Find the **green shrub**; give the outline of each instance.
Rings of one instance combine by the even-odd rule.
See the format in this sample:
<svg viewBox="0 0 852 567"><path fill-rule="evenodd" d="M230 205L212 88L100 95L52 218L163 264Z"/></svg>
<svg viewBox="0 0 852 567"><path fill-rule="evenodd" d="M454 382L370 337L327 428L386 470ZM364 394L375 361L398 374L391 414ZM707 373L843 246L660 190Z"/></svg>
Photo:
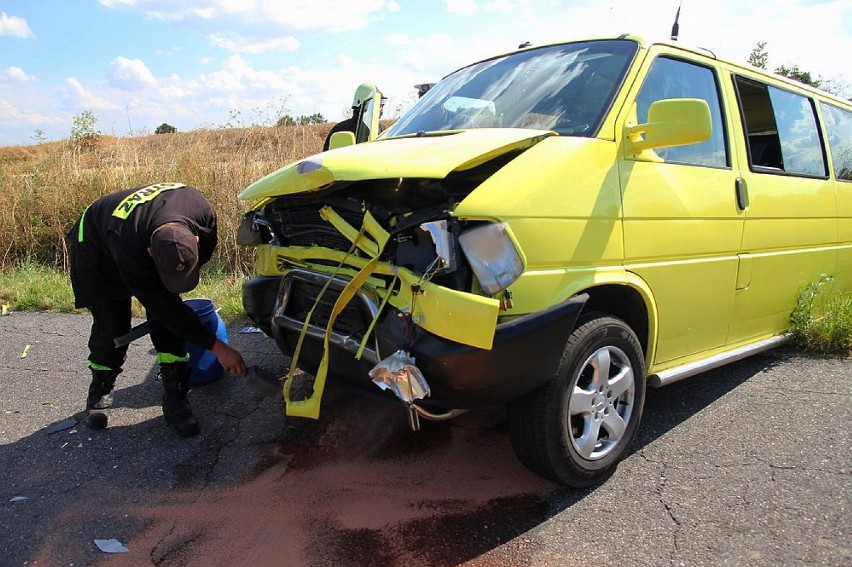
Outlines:
<svg viewBox="0 0 852 567"><path fill-rule="evenodd" d="M852 354L852 295L828 292L833 278L824 274L819 281L809 284L799 295L796 306L791 314L791 333L794 343L805 350L820 353Z"/></svg>

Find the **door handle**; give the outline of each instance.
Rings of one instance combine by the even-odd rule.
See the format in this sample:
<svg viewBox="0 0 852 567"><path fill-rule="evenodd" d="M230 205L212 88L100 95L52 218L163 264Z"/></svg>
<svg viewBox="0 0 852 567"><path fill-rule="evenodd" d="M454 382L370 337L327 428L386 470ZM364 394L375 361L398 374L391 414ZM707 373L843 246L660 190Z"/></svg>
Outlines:
<svg viewBox="0 0 852 567"><path fill-rule="evenodd" d="M735 188L737 203L739 210L744 211L747 209L749 203L745 180L741 177L737 177L735 181Z"/></svg>

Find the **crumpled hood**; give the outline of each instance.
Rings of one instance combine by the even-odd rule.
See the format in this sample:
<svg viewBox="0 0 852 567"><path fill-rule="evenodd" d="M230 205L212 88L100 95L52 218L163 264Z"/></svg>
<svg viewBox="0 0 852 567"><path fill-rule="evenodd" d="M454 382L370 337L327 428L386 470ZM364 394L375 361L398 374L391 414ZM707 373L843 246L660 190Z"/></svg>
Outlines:
<svg viewBox="0 0 852 567"><path fill-rule="evenodd" d="M385 139L350 146L318 154L284 167L255 182L240 193L240 200L257 199L317 190L336 182L396 178L417 178L442 179L451 172L469 169L508 152L531 147L555 132L521 129L474 129L460 131L432 133L421 136Z"/></svg>

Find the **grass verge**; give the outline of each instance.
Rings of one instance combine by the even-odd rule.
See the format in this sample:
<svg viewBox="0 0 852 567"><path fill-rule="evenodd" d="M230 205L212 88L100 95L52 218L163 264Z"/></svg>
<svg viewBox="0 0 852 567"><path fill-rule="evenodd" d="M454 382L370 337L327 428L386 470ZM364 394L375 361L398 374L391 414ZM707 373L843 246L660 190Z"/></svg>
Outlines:
<svg viewBox="0 0 852 567"><path fill-rule="evenodd" d="M78 312L86 312L74 309L74 300L69 278L61 271L32 262L25 262L18 266L0 273L0 305L5 305L7 310L30 311ZM241 300L241 285L247 276L240 274L232 274L221 272L208 272L203 270L199 286L189 294L184 295L184 299L199 298L210 299L219 310L219 314L226 323L246 322ZM133 305L133 316L145 318L144 310L135 299Z"/></svg>

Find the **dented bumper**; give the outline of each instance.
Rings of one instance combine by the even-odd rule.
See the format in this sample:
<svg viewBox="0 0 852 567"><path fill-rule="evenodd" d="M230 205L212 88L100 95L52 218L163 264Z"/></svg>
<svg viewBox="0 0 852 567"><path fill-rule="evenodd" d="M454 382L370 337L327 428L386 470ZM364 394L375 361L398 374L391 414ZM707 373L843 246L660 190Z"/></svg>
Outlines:
<svg viewBox="0 0 852 567"><path fill-rule="evenodd" d="M367 341L342 329L335 329L329 334L328 375L376 394L381 394L367 373L381 359L403 347L415 358L431 389L431 396L416 403L425 408L472 408L502 403L516 398L542 385L553 378L569 335L586 300L586 296L579 296L539 312L519 317L509 322L493 325L490 331L493 337L490 348L482 348L443 337L412 322L405 310L389 304L382 310L381 298L362 287L350 303L351 317L375 321ZM325 283L329 276L304 270L291 270L286 277L256 277L243 285L243 301L246 312L259 327L274 337L280 349L293 356L303 329L305 336L298 359L301 367L311 373L315 372L323 357L323 341L326 330L322 324L305 324L290 307L293 285ZM346 286L346 279L328 282L333 294Z"/></svg>

